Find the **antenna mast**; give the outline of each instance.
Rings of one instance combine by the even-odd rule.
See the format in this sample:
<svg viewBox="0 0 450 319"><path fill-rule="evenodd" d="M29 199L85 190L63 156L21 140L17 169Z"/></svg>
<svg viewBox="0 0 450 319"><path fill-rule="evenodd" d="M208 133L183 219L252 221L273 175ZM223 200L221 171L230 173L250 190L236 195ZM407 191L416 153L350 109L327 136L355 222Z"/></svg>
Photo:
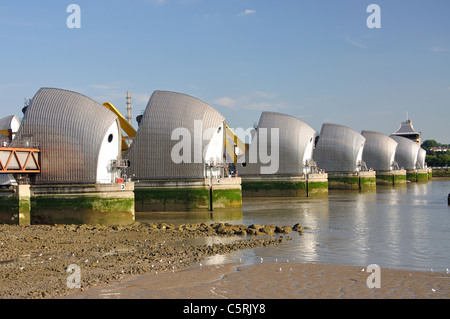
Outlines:
<svg viewBox="0 0 450 319"><path fill-rule="evenodd" d="M131 125L132 123L132 114L131 109L132 111L131 100L131 95L129 91L127 89L127 94L126 98L127 102L126 101L127 107L127 120Z"/></svg>

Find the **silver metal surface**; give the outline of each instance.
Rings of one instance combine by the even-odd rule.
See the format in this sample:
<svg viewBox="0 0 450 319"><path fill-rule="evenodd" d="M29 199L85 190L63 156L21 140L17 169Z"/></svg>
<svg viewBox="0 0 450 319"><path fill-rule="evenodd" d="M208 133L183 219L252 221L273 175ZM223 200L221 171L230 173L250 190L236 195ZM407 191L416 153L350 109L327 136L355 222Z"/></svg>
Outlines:
<svg viewBox="0 0 450 319"><path fill-rule="evenodd" d="M360 155L366 139L360 134L351 128L337 124L323 123L314 154L314 158L316 161L319 168L331 172L356 172L358 169L358 155Z"/></svg>
<svg viewBox="0 0 450 319"><path fill-rule="evenodd" d="M24 116L22 124L16 137L11 146L19 145L23 146L27 140L32 139L34 144L38 144L41 151L41 174L36 176L35 184L74 184L96 183L98 158L101 144L109 127L115 122L119 125L116 115L95 101L85 96L75 92L52 88L41 88L35 95ZM114 141L120 148L120 141Z"/></svg>
<svg viewBox="0 0 450 319"><path fill-rule="evenodd" d="M426 150L425 150L422 148L420 148L418 153L417 160L417 168L425 168L426 162L425 164L426 154Z"/></svg>
<svg viewBox="0 0 450 319"><path fill-rule="evenodd" d="M389 171L393 169L396 149L398 144L395 140L388 136L377 132L363 130L361 133L366 139L363 152L363 159L366 163L367 167L372 168L376 171Z"/></svg>
<svg viewBox="0 0 450 319"><path fill-rule="evenodd" d="M124 154L124 158L130 160L130 166L127 171L127 175L136 180L173 179L195 179L204 177L204 166L203 151L208 144L214 133L224 122L225 118L211 106L204 102L191 96L175 92L161 91L155 91L152 95L145 110L135 137L128 151ZM181 137L172 138L172 134L177 128L190 133L190 139L187 143L191 150L190 163L175 163L172 158L172 149L181 141ZM200 124L195 131L195 123Z"/></svg>
<svg viewBox="0 0 450 319"><path fill-rule="evenodd" d="M390 137L394 139L398 144L398 145L395 157L396 161L400 167L409 170L413 170L417 168L416 164L420 146L416 143L404 137L392 135Z"/></svg>
<svg viewBox="0 0 450 319"><path fill-rule="evenodd" d="M263 152L271 157L272 160L278 160L278 171L274 174L291 175L301 175L306 165L306 160L311 160L313 147L316 133L309 125L294 117L286 114L271 112L262 112L259 122L245 159L245 166L238 164L238 170L240 175L255 175L264 174L261 168L266 167L273 163L265 163L261 162L260 151L262 146L261 143L265 141L261 139L261 134L267 134L267 145ZM278 129L278 139L274 139L278 145L272 145L272 129ZM256 154L256 163L249 158L251 153ZM278 148L278 155L274 152Z"/></svg>
<svg viewBox="0 0 450 319"><path fill-rule="evenodd" d="M17 121L17 117L15 115L11 115L0 119L0 130L6 130L11 129L12 122L15 118Z"/></svg>

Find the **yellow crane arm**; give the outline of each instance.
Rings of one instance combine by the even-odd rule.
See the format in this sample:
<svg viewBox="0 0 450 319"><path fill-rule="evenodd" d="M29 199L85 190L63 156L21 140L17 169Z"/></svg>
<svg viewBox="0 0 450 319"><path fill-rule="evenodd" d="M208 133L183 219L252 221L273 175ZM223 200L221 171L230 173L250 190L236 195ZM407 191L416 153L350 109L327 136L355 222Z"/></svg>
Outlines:
<svg viewBox="0 0 450 319"><path fill-rule="evenodd" d="M102 104L109 109L117 115L120 123L121 127L128 136L129 137L133 137L136 135L136 131L133 127L111 103L107 102L106 102Z"/></svg>
<svg viewBox="0 0 450 319"><path fill-rule="evenodd" d="M136 133L136 131L133 127L123 116L111 103L107 102L106 102L102 104L104 106L110 110L115 114L116 114L119 120L120 125L122 129L127 135L124 139L135 137ZM122 153L126 151L128 149L128 145L126 141L122 138Z"/></svg>
<svg viewBox="0 0 450 319"><path fill-rule="evenodd" d="M229 127L230 126L226 125L225 133L227 138L225 138L225 147L227 152L232 159L233 157L233 162L236 166L237 160L237 155L235 152L235 146L237 146L240 150L244 152L244 155L248 150L248 145L242 142L237 136ZM233 145L228 139L229 138L232 142L233 140Z"/></svg>

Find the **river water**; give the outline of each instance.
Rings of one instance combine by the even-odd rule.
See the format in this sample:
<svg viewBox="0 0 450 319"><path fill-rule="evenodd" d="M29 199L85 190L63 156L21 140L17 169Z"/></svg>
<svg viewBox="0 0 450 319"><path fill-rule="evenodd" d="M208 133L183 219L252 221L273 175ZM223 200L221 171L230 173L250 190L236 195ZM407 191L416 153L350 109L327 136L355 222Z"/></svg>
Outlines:
<svg viewBox="0 0 450 319"><path fill-rule="evenodd" d="M294 231L288 236L293 238L280 246L264 247L234 252L229 255L211 257L205 263L218 263L239 260L245 264L257 263L263 260L286 262L290 261L359 266L365 266L376 264L383 268L444 272L450 267L450 207L446 201L450 190L450 180L434 180L426 184L409 183L404 187L396 187L378 186L376 192L368 193L331 191L327 197L318 199L304 198L244 198L242 211L233 211L206 213L139 213L136 217L137 221L176 223L226 222L245 225L260 224L294 225L299 222L305 230L301 235ZM215 239L210 238L198 240L200 244L211 244Z"/></svg>

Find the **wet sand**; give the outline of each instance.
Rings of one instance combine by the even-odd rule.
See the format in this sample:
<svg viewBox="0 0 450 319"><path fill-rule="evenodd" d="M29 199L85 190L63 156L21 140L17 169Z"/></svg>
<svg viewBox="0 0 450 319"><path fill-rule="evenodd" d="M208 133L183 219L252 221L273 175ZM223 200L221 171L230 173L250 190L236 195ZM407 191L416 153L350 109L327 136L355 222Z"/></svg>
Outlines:
<svg viewBox="0 0 450 319"><path fill-rule="evenodd" d="M450 275L445 273L429 272L415 272L403 270L381 269L380 288L368 288L367 279L370 274L366 272L366 268L359 267L290 262L263 262L258 264L247 266L242 266L235 264L227 264L204 266L196 266L186 270L136 276L111 286L72 294L66 297L81 299L304 299L308 298L313 299L450 299Z"/></svg>
<svg viewBox="0 0 450 319"><path fill-rule="evenodd" d="M51 298L73 293L72 286L76 284L75 273L67 272L68 267L75 264L80 271L79 275L82 292L94 287L113 284L132 275L184 269L197 264L206 257L238 250L271 245L279 245L290 239L288 234L293 228L289 226L274 226L214 224L187 224L179 225L135 223L129 226L73 225L39 226L26 226L0 225L0 299L33 299ZM72 277L68 285L68 276Z"/></svg>

